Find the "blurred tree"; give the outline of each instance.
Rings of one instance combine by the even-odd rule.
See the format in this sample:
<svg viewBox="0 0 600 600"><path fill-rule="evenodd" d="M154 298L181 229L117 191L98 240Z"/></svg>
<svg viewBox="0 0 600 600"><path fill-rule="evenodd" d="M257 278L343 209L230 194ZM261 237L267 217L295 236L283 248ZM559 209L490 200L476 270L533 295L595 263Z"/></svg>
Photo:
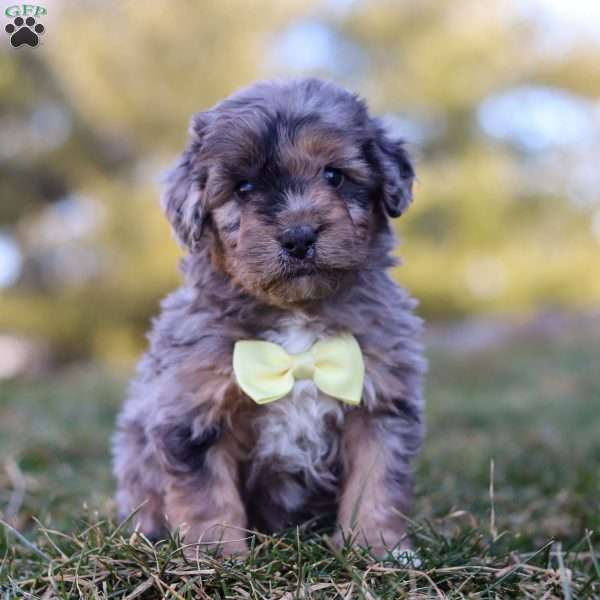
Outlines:
<svg viewBox="0 0 600 600"><path fill-rule="evenodd" d="M535 24L518 19L513 4L500 0L490 3L468 0L453 3L430 0L401 3L390 0L375 0L358 4L345 20L333 24L363 49L369 59L362 86L375 108L407 118L423 136L419 143L416 203L397 227L410 242L401 250L406 263L395 273L422 301L422 309L426 315L447 318L485 311L528 311L548 305L591 308L600 300L600 268L594 258L600 250L600 240L589 225L592 209L597 210L599 198L586 209L575 205L566 192L572 172L566 167L559 178L546 171L547 183L555 179L555 188L541 182L530 152L511 143L499 144L484 134L477 120L482 102L493 95L523 85L549 86L595 100L600 94L600 46L587 42L560 52L551 52L542 44L536 44Z"/></svg>
<svg viewBox="0 0 600 600"><path fill-rule="evenodd" d="M195 3L179 0L166 4L130 2L58 3L42 47L34 52L5 51L0 57L0 130L0 225L9 226L26 258L21 279L13 288L0 292L0 330L13 330L50 339L60 360L89 356L118 361L139 350L150 318L157 310L158 299L177 282L177 247L158 208L158 173L166 167L185 143L187 124L192 113L208 107L244 83L265 76L262 57L268 52L271 34L291 20L308 3L230 0ZM97 206L89 218L89 204Z"/></svg>
<svg viewBox="0 0 600 600"><path fill-rule="evenodd" d="M600 92L600 48L588 42L556 54L545 51L532 24L517 17L508 2L482 3L478 0L333 2L215 0L138 3L130 1L58 3L42 47L22 52L7 48L0 56L0 229L14 237L24 256L24 268L17 284L0 292L0 330L15 330L50 339L59 359L93 357L118 362L139 352L149 320L161 296L176 284L178 251L158 207L158 174L184 145L189 115L209 106L238 87L277 70L277 43L289 28L308 20L336 34L331 38L336 59L312 72L335 78L365 94L375 112L385 112L410 141L417 157L419 179L414 206L397 227L409 242L401 251L406 263L395 274L421 301L425 315L447 318L485 311L529 311L546 304L584 308L600 301L600 274L596 259L600 233L594 234L589 220L597 204L577 205L569 198L569 172L560 173L561 151L547 164L531 149L490 137L481 124L481 103L523 85L569 90L575 97L595 99ZM343 64L347 56L356 68Z"/></svg>

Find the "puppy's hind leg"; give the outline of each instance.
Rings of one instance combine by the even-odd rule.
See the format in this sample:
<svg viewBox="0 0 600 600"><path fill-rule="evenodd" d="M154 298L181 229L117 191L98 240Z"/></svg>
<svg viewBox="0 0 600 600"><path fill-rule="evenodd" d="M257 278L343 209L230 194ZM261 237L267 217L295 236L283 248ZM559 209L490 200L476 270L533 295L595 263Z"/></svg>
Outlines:
<svg viewBox="0 0 600 600"><path fill-rule="evenodd" d="M165 531L164 506L162 494L162 470L154 450L141 423L122 414L119 419L113 442L113 467L117 482L116 501L119 518L123 520L131 516L135 512L131 519L132 528L137 529L150 539L158 539Z"/></svg>

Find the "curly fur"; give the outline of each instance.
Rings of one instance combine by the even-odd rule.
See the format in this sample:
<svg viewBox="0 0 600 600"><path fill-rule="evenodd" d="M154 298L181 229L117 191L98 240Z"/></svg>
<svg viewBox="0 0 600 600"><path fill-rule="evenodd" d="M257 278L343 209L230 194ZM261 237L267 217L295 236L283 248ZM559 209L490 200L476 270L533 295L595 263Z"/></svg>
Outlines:
<svg viewBox="0 0 600 600"><path fill-rule="evenodd" d="M357 541L381 552L403 541L404 525L401 513L407 509L411 491L410 462L419 450L423 436L421 383L425 366L419 341L421 322L413 313L415 302L386 275L394 239L387 219L404 213L410 202L414 172L401 141L390 139L379 121L370 117L362 100L331 83L309 79L259 83L238 93L192 120L190 144L167 178L162 204L177 237L190 250L182 265L184 284L164 300L149 336L150 347L140 363L119 418L114 441L114 468L118 484L117 503L123 517L140 506L136 525L149 535L159 535L165 527L181 527L191 542L220 543L225 552L244 552L246 527L275 531L329 511L337 511L339 531L355 532ZM310 381L298 381L289 397L267 406L258 406L241 392L232 373L232 348L238 339L274 340L292 353L307 350L316 340L343 332L353 333L362 348L367 372L361 405L354 408L322 395ZM283 255L278 239L283 230L299 223L310 223L320 231L310 274ZM321 171L329 165L341 170L346 178L337 190L325 183ZM246 199L235 192L238 181L255 181L257 189Z"/></svg>

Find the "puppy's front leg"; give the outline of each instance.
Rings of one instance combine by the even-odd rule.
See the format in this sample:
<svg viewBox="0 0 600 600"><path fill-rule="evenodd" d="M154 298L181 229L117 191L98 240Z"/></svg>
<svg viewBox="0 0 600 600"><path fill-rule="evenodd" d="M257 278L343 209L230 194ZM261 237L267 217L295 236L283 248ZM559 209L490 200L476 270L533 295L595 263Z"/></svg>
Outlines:
<svg viewBox="0 0 600 600"><path fill-rule="evenodd" d="M357 411L349 415L344 429L342 445L345 474L339 508L338 519L339 528L337 542L341 543L343 534L350 537L360 546L369 546L375 555L384 556L393 548L409 548L405 535L405 521L402 516L408 507L412 490L409 460L417 449L412 447L414 434L404 417L395 415L373 415Z"/></svg>
<svg viewBox="0 0 600 600"><path fill-rule="evenodd" d="M171 528L179 528L188 544L201 543L204 550L215 550L224 554L243 554L247 551L246 536L247 518L240 494L239 485L238 461L235 456L234 447L226 438L219 436L218 440L207 449L201 448L202 444L192 443L192 447L179 446L176 452L175 463L172 456L167 471L166 489L164 498L166 518ZM187 551L190 556L195 555L195 546ZM175 434L175 439L182 436Z"/></svg>

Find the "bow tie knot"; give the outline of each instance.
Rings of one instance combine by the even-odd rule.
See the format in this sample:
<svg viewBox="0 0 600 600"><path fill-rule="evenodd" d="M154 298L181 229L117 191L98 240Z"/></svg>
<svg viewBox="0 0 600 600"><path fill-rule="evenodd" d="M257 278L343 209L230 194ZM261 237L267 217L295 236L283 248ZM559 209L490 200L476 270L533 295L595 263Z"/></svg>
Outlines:
<svg viewBox="0 0 600 600"><path fill-rule="evenodd" d="M316 342L311 349L305 352L289 355L280 345L263 341L237 341L234 347L233 358L233 370L240 388L257 403L262 404L277 400L289 394L297 380L312 380L321 391L332 397L351 404L359 404L361 399L364 375L364 364L360 347L352 335L343 335Z"/></svg>
<svg viewBox="0 0 600 600"><path fill-rule="evenodd" d="M290 356L291 360L291 372L296 380L307 380L313 379L315 371L315 362L312 355L310 351Z"/></svg>

